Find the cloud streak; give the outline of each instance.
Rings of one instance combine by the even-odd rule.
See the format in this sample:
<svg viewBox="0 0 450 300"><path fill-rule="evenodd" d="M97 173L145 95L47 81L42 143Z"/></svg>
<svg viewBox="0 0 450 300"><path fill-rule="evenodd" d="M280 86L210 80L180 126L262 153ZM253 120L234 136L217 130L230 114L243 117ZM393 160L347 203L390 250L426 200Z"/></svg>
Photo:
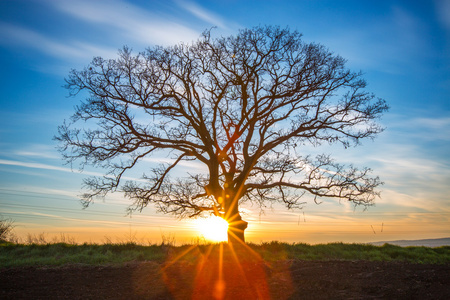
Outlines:
<svg viewBox="0 0 450 300"><path fill-rule="evenodd" d="M87 171L79 172L72 170L74 169L62 167L45 164L42 163L26 162L10 160L0 159L0 165L4 165L20 167L36 169L40 169L47 170L64 172L71 173L75 173L93 176L103 176L101 173Z"/></svg>
<svg viewBox="0 0 450 300"><path fill-rule="evenodd" d="M146 47L152 45L171 45L181 42L188 42L197 39L201 32L185 25L179 20L173 20L171 15L154 13L127 2L118 0L98 1L79 0L75 1L57 0L41 0L50 9L80 21L80 27L89 26L92 30L88 32L84 32L82 36L73 36L71 27L64 27L66 23L62 22L63 30L67 33L63 37L41 32L40 30L10 23L0 22L0 44L9 47L21 47L36 50L48 56L73 63L74 59L81 61L89 60L96 56L101 56L105 58L113 58L117 56L117 49L126 44L133 46ZM218 17L204 10L199 6L189 3L179 7L189 11L197 17L205 21L210 22L220 27L225 27L224 22ZM98 42L92 42L93 37Z"/></svg>
<svg viewBox="0 0 450 300"><path fill-rule="evenodd" d="M225 21L219 16L201 7L195 3L189 1L185 1L177 0L176 2L179 6L183 8L198 18L206 22L214 25L220 28L224 29L228 29L229 28L225 25Z"/></svg>
<svg viewBox="0 0 450 300"><path fill-rule="evenodd" d="M339 31L330 31L331 35L322 37L324 44L334 50L348 60L350 65L360 68L377 70L389 74L404 74L406 70L411 70L412 63L431 55L431 50L428 46L427 36L424 23L420 18L403 7L393 6L390 11L382 17L374 19L359 27L355 28L353 24L347 26L349 27L338 27Z"/></svg>
<svg viewBox="0 0 450 300"><path fill-rule="evenodd" d="M439 20L440 21L442 26L449 32L450 32L450 1L446 0L435 0L436 13L437 13Z"/></svg>
<svg viewBox="0 0 450 300"><path fill-rule="evenodd" d="M189 41L198 37L199 33L192 29L179 23L169 20L169 17L165 18L145 10L130 3L118 0L104 0L96 1L82 0L72 1L48 0L47 2L55 9L86 22L94 23L102 25L112 34L116 35L118 32L122 36L127 38L131 37L140 44L160 44L167 45L184 41Z"/></svg>
<svg viewBox="0 0 450 300"><path fill-rule="evenodd" d="M105 177L105 175L98 172L86 171L85 170L79 171L69 168L61 167L47 164L30 162L26 162L10 160L0 159L0 165L4 165L11 166L28 168L63 172L75 174L85 175L97 177ZM123 176L121 180L128 180L140 182L148 182L143 179L139 179L132 177ZM110 177L107 174L106 177Z"/></svg>
<svg viewBox="0 0 450 300"><path fill-rule="evenodd" d="M61 59L74 58L89 59L96 55L103 55L108 57L112 55L113 51L112 51L103 47L97 46L75 41L70 42L68 41L59 41L35 31L19 26L0 22L0 43L6 45L15 44L21 46L28 47L39 51L47 55ZM118 52L114 51L114 55Z"/></svg>
<svg viewBox="0 0 450 300"><path fill-rule="evenodd" d="M14 151L14 155L25 157L47 158L48 159L61 159L61 157L56 151L54 146L52 145L40 144L30 144L32 145L28 145L20 150L18 150Z"/></svg>

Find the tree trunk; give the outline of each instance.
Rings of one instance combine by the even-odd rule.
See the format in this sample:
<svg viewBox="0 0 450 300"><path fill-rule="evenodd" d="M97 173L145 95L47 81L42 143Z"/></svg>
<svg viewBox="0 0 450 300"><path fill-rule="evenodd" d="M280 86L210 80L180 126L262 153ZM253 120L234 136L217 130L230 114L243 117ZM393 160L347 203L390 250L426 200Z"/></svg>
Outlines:
<svg viewBox="0 0 450 300"><path fill-rule="evenodd" d="M248 222L244 221L239 217L240 218L230 222L229 221L228 232L227 230L228 238L228 243L233 244L239 245L240 244L245 244L245 237L244 233L246 228L247 228Z"/></svg>

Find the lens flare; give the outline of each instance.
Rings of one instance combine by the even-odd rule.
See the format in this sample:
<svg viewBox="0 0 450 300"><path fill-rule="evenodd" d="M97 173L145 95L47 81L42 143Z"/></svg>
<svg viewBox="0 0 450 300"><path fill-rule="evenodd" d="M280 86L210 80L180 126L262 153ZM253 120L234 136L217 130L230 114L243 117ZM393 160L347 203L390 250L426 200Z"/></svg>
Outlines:
<svg viewBox="0 0 450 300"><path fill-rule="evenodd" d="M205 219L200 219L196 220L196 227L199 232L206 240L214 242L220 242L227 241L227 234L228 224L223 218L213 216Z"/></svg>

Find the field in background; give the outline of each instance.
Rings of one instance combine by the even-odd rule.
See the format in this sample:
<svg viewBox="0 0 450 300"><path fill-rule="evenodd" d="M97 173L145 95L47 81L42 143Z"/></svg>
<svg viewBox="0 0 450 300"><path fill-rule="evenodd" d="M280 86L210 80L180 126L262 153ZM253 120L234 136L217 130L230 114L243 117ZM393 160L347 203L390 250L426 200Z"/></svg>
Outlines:
<svg viewBox="0 0 450 300"><path fill-rule="evenodd" d="M166 241L158 245L139 245L132 242L111 244L85 244L79 245L72 243L47 243L17 244L4 242L0 244L0 268L31 266L59 266L69 264L103 265L108 264L121 264L129 262L150 261L164 262L169 261L175 257L182 260L195 261L206 253L216 252L219 247L227 250L226 244L213 244L199 243L181 246L176 246L172 243ZM398 261L414 263L435 264L450 264L450 246L444 246L435 248L423 247L404 247L388 244L381 246L362 244L352 244L336 243L312 245L306 244L292 244L276 242L257 244L249 244L247 248L240 250L252 253L267 261L293 260L320 261L340 260L353 261L359 260L376 261Z"/></svg>

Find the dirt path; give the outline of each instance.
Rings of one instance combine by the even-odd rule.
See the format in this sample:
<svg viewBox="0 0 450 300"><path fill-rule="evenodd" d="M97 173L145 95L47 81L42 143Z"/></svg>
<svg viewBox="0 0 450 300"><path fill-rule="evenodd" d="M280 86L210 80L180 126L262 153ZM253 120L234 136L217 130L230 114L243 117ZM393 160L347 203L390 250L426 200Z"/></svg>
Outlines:
<svg viewBox="0 0 450 300"><path fill-rule="evenodd" d="M55 268L16 268L0 270L0 299L7 299L275 299L279 300L286 299L450 299L450 265L423 265L393 262L341 261L312 262L306 261L284 261L268 264L262 261L241 261L239 267L231 261L225 261L221 264L204 261L194 263L182 261L166 264L151 262L130 263L122 266L82 266L74 265Z"/></svg>

